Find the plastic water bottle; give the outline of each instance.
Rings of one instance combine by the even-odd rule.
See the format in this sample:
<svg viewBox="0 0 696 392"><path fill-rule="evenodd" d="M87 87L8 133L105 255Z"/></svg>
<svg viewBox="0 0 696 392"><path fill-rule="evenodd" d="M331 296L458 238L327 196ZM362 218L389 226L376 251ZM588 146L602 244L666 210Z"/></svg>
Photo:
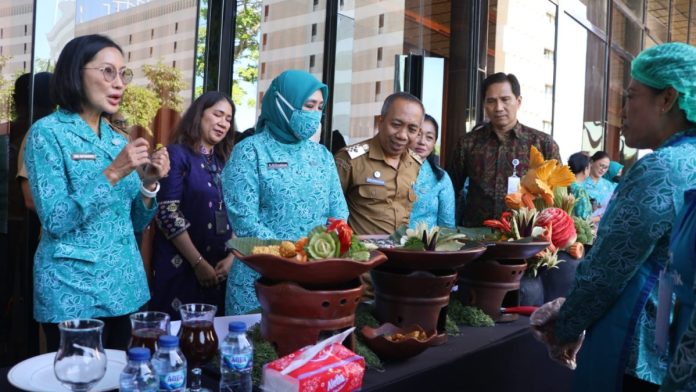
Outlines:
<svg viewBox="0 0 696 392"><path fill-rule="evenodd" d="M220 388L220 392L252 392L252 380L251 376L253 361L253 347L246 335L246 324L243 322L230 322L228 326L228 334L223 341L220 347L220 375L221 373Z"/></svg>
<svg viewBox="0 0 696 392"><path fill-rule="evenodd" d="M122 392L158 392L158 387L157 378L150 361L151 356L149 348L139 347L135 347L128 350L128 363L120 375L119 390Z"/></svg>
<svg viewBox="0 0 696 392"><path fill-rule="evenodd" d="M158 348L153 357L152 363L159 380L159 391L169 391L184 392L186 389L186 382L187 362L183 354L179 348L179 340L177 336L163 335L158 338Z"/></svg>

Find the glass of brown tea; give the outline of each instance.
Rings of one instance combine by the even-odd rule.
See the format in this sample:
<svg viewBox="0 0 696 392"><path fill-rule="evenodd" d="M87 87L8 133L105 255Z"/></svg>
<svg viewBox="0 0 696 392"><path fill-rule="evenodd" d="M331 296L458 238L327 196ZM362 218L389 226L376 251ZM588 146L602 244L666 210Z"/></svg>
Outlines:
<svg viewBox="0 0 696 392"><path fill-rule="evenodd" d="M170 317L167 313L154 311L144 311L130 314L131 330L131 337L128 348L135 347L146 347L150 349L152 353L156 352L158 339L160 335L170 334Z"/></svg>
<svg viewBox="0 0 696 392"><path fill-rule="evenodd" d="M189 369L198 368L213 359L218 349L218 338L214 328L214 319L217 309L214 305L198 303L180 305L179 309L181 316L181 327L178 334L180 342L180 347L186 358L189 365Z"/></svg>

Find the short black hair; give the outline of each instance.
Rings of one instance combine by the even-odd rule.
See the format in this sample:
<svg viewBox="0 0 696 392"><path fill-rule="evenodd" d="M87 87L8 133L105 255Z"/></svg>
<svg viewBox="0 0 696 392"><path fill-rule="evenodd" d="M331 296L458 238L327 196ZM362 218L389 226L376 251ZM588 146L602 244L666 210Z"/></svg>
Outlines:
<svg viewBox="0 0 696 392"><path fill-rule="evenodd" d="M82 78L82 68L95 57L98 52L105 48L111 47L116 49L123 54L121 47L108 37L96 34L74 37L72 40L68 42L61 52L55 66L54 72L54 76L51 80L50 92L51 100L64 109L76 113L81 113L86 99Z"/></svg>
<svg viewBox="0 0 696 392"><path fill-rule="evenodd" d="M578 152L571 155L568 160L568 165L573 174L577 174L585 170L590 164L590 158L584 152Z"/></svg>
<svg viewBox="0 0 696 392"><path fill-rule="evenodd" d="M399 99L401 99L416 103L420 106L423 113L425 113L424 105L422 103L420 99L413 95L407 92L395 92L390 95L384 100L380 115L383 119L386 116L394 102Z"/></svg>
<svg viewBox="0 0 696 392"><path fill-rule="evenodd" d="M593 162L606 158L610 159L610 157L608 153L600 150L600 151L595 152L590 158L592 162Z"/></svg>
<svg viewBox="0 0 696 392"><path fill-rule="evenodd" d="M232 111L232 120L228 132L224 138L215 149L216 156L223 162L226 162L230 155L235 141L234 118L236 110L235 106L230 97L223 93L215 91L208 91L197 98L190 106L183 116L174 132L172 139L174 142L188 146L194 153L198 153L198 149L201 139L201 121L204 111L221 101L225 101L230 104Z"/></svg>
<svg viewBox="0 0 696 392"><path fill-rule="evenodd" d="M519 98L521 94L521 89L520 84L518 80L514 74L507 74L500 72L491 75L485 78L482 84L482 100L485 100L487 91L489 87L493 84L508 82L510 85L513 93L515 97Z"/></svg>
<svg viewBox="0 0 696 392"><path fill-rule="evenodd" d="M423 122L428 121L432 123L434 127L435 133L435 139L437 140L439 137L439 125L435 118L430 115L426 113L424 116L424 118Z"/></svg>

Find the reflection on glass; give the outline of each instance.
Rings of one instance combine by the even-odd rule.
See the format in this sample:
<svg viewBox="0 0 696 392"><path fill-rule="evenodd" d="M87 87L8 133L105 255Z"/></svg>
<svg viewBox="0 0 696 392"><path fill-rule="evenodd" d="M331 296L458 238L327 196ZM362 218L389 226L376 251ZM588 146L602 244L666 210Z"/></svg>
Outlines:
<svg viewBox="0 0 696 392"><path fill-rule="evenodd" d="M603 31L606 31L607 15L607 0L573 0L564 2L565 11L578 18L584 18Z"/></svg>
<svg viewBox="0 0 696 392"><path fill-rule="evenodd" d="M621 11L619 7L614 7L612 15L613 15L612 24L612 42L613 42L619 45L625 50L635 56L641 51L641 39L642 31L638 25Z"/></svg>
<svg viewBox="0 0 696 392"><path fill-rule="evenodd" d="M603 104L602 100L604 85L604 59L605 43L566 15L562 15L559 23L557 67L557 78L554 135L554 139L558 144L564 162L572 154L581 150L594 151L603 149Z"/></svg>
<svg viewBox="0 0 696 392"><path fill-rule="evenodd" d="M669 6L669 1L665 0L647 0L647 8L646 23L649 33L653 38L662 42L666 42L668 39ZM688 9L688 3L687 5L687 11Z"/></svg>
<svg viewBox="0 0 696 392"><path fill-rule="evenodd" d="M689 0L674 0L672 3L672 8L671 41L687 42L689 28L688 23L690 4Z"/></svg>
<svg viewBox="0 0 696 392"><path fill-rule="evenodd" d="M282 1L262 6L262 0L245 0L237 1L235 42L234 55L234 70L232 92L232 97L236 107L235 122L240 132L254 127L260 109L261 95L260 81L266 80L266 87L277 73L268 79L269 70L263 55L262 51L268 49L268 33L265 34L263 46L261 46L261 30L268 24L267 29L282 24L283 19L294 15L286 13L306 8L295 4L294 8ZM308 21L300 18L293 21L292 25L294 29L301 29ZM296 68L298 67L287 64L287 68Z"/></svg>
<svg viewBox="0 0 696 392"><path fill-rule="evenodd" d="M637 150L626 146L623 138L620 134L621 122L620 114L623 104L623 94L630 81L630 62L612 51L610 58L610 69L609 90L607 108L608 115L605 150L612 155L618 153L622 162L628 167L638 159Z"/></svg>
<svg viewBox="0 0 696 392"><path fill-rule="evenodd" d="M632 12L638 20L643 20L643 14L644 4L645 0L618 0L619 2L624 4L626 8ZM614 6L614 10L619 4ZM589 0L592 1L594 0Z"/></svg>

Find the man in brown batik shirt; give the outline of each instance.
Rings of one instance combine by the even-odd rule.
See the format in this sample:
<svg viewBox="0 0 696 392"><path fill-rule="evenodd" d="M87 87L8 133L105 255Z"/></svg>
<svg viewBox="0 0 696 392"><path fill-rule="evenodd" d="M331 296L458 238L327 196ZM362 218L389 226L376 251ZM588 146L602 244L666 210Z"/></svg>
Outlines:
<svg viewBox="0 0 696 392"><path fill-rule="evenodd" d="M408 224L410 215L416 196L413 186L416 181L422 161L418 155L408 149L411 139L417 137L424 117L424 109L422 103L415 97L407 93L394 93L385 100L378 122L379 133L371 139L342 149L334 156L340 180L350 213L348 222L357 234L392 234L401 224Z"/></svg>
<svg viewBox="0 0 696 392"><path fill-rule="evenodd" d="M455 151L451 174L455 190L461 191L465 180L470 179L463 215L462 225L469 227L482 226L482 222L487 219L498 219L506 207L503 199L507 193L508 178L513 174L513 159L518 159L517 176L521 177L528 169L530 148L533 144L543 155L545 159L555 159L560 162L559 148L551 136L522 124L517 119L517 112L521 103L520 84L513 74L496 73L486 78L483 83L484 109L489 122L475 128L461 138Z"/></svg>

